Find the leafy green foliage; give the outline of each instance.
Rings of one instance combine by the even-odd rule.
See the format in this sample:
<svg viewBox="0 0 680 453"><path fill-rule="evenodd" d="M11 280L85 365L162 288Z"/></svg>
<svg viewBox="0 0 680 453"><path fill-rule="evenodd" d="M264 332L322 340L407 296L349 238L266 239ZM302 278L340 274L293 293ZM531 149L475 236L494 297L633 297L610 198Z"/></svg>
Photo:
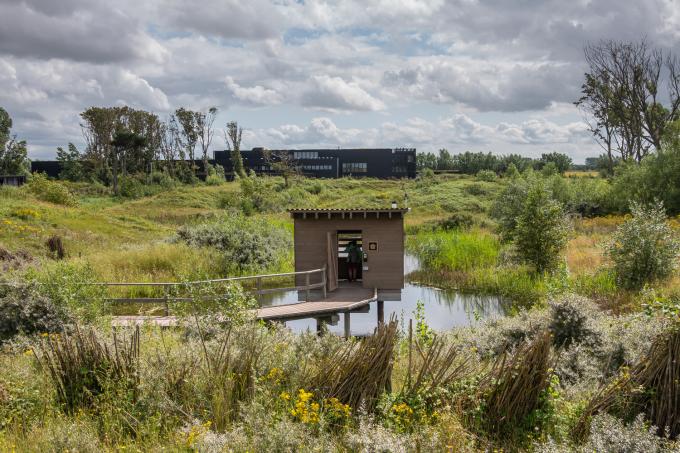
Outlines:
<svg viewBox="0 0 680 453"><path fill-rule="evenodd" d="M11 135L12 120L7 111L0 107L0 175L23 175L29 173L30 165L27 156L27 149L25 141L17 141L15 136Z"/></svg>
<svg viewBox="0 0 680 453"><path fill-rule="evenodd" d="M4 287L0 292L0 343L10 339L19 334L31 335L37 333L56 333L64 331L65 327L74 321L67 307L58 304L39 292L34 285L15 288Z"/></svg>
<svg viewBox="0 0 680 453"><path fill-rule="evenodd" d="M76 199L66 186L58 182L49 180L44 174L36 173L30 176L30 178L27 186L30 191L35 194L37 198L51 203L68 206L74 206L78 203Z"/></svg>
<svg viewBox="0 0 680 453"><path fill-rule="evenodd" d="M60 164L61 170L59 174L59 178L71 181L82 181L85 177L85 170L82 155L73 143L69 143L67 151L60 147L57 148L57 160Z"/></svg>
<svg viewBox="0 0 680 453"><path fill-rule="evenodd" d="M550 193L542 183L537 183L530 188L518 217L514 236L518 254L522 260L534 266L537 272L541 273L555 270L559 262L560 254L566 246L570 227L567 217L559 203L552 199Z"/></svg>
<svg viewBox="0 0 680 453"><path fill-rule="evenodd" d="M194 226L183 226L177 232L178 239L196 247L211 247L223 253L226 268L241 271L253 271L258 272L275 265L289 250L291 243L291 239L288 232L271 224L239 215L222 217L218 222L201 224Z"/></svg>
<svg viewBox="0 0 680 453"><path fill-rule="evenodd" d="M618 227L611 242L607 248L607 254L612 261L617 283L622 287L628 289L640 289L647 283L668 278L676 267L680 245L667 223L663 203L659 202L647 206L632 202L631 207L632 217Z"/></svg>
<svg viewBox="0 0 680 453"><path fill-rule="evenodd" d="M491 182L496 180L497 176L495 172L491 170L480 170L476 175L477 179L488 182Z"/></svg>

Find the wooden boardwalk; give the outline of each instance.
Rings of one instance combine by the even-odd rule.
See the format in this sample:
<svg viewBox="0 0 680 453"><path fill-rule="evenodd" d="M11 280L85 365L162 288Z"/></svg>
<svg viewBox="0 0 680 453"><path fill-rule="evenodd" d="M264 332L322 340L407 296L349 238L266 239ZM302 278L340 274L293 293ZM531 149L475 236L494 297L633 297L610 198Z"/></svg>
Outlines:
<svg viewBox="0 0 680 453"><path fill-rule="evenodd" d="M360 309L377 300L377 293L375 289L363 288L355 284L341 284L335 291L328 293L322 300L264 307L257 310L255 318L267 321L283 321L310 318L325 318L340 313L348 313ZM146 324L151 324L163 327L171 327L179 325L179 318L174 316L115 316L112 321L113 326L128 326ZM349 316L345 316L345 334L349 336Z"/></svg>

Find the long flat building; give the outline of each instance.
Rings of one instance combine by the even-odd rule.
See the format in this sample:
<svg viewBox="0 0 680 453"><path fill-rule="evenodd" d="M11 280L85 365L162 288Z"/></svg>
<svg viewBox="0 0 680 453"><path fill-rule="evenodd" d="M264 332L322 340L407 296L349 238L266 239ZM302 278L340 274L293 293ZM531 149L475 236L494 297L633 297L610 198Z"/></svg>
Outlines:
<svg viewBox="0 0 680 453"><path fill-rule="evenodd" d="M298 172L306 176L317 178L367 177L387 179L392 178L416 178L416 148L313 149L267 150L261 147L249 150L240 151L246 170L251 170L260 175L275 175L279 172L271 165L272 161L280 160L282 156L286 156L289 163L296 168ZM222 150L213 152L214 158L208 162L212 165L222 165L228 178L233 176L233 165L230 151ZM32 172L45 172L48 176L56 178L61 170L61 164L57 161L32 161ZM204 178L202 161L196 159L195 164L198 169L199 177Z"/></svg>
<svg viewBox="0 0 680 453"><path fill-rule="evenodd" d="M246 169L252 170L257 174L277 174L270 164L270 160L276 160L278 156L287 155L290 162L297 167L302 174L312 177L323 178L337 178L349 176L357 177L392 178L416 178L416 148L376 148L354 149L316 149L266 150L262 148L254 148L248 151L240 151ZM214 163L222 165L225 169L225 173L233 175L233 166L230 151L214 151Z"/></svg>

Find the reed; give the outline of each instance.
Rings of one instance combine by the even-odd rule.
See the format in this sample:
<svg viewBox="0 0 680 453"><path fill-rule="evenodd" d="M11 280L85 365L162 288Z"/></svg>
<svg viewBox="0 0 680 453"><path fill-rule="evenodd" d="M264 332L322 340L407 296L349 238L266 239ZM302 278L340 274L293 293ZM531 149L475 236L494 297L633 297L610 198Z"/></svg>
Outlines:
<svg viewBox="0 0 680 453"><path fill-rule="evenodd" d="M320 365L317 373L311 380L313 388L326 398L334 397L353 408L363 407L367 410L374 409L378 399L383 392L391 387L390 377L393 365L394 350L398 333L396 316L392 316L389 322L381 324L376 328L373 335L366 338L357 343L349 342L338 348L326 357Z"/></svg>
<svg viewBox="0 0 680 453"><path fill-rule="evenodd" d="M592 416L602 412L611 412L630 420L642 411L648 420L657 427L660 435L667 433L674 440L680 433L680 330L675 328L657 336L652 344L648 353L631 368L622 370L621 374L600 390L596 396L592 399L573 430L574 437L578 440L583 440L587 435Z"/></svg>
<svg viewBox="0 0 680 453"><path fill-rule="evenodd" d="M113 383L124 386L127 390L131 390L133 401L137 399L140 336L139 328L136 328L130 337L120 339L114 330L112 343L108 342L99 337L94 329L82 330L77 326L72 334L62 335L47 335L37 348L39 352L38 358L42 366L49 371L49 375L55 387L57 400L67 414L74 414L79 408L94 407L97 397L107 391L108 386Z"/></svg>
<svg viewBox="0 0 680 453"><path fill-rule="evenodd" d="M542 394L547 388L549 384L551 357L551 345L552 341L550 333L546 331L539 335L531 342L525 343L516 349L514 354L504 353L496 361L480 386L484 394L483 398L485 405L484 430L490 434L499 435L509 432L521 424L532 412L540 407Z"/></svg>

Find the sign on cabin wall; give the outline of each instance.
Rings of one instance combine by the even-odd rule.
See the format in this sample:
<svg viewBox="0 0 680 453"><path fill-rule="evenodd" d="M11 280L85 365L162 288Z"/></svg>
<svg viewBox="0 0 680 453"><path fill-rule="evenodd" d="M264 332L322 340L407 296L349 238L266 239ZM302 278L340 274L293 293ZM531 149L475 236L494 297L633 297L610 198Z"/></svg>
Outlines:
<svg viewBox="0 0 680 453"><path fill-rule="evenodd" d="M368 250L371 251L377 251L378 249L378 243L376 242L369 242L368 246Z"/></svg>

